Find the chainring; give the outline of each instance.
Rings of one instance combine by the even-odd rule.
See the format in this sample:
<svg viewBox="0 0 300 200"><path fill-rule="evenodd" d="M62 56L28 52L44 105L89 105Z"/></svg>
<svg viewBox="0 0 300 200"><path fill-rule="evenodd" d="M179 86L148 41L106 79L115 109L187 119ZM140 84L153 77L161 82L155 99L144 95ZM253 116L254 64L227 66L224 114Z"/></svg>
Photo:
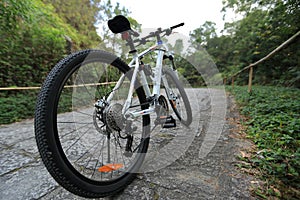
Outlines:
<svg viewBox="0 0 300 200"><path fill-rule="evenodd" d="M168 116L169 114L169 110L168 103L166 99L163 95L160 95L158 99L158 102L160 106L159 107L159 111L158 109L157 116L159 117L164 116Z"/></svg>

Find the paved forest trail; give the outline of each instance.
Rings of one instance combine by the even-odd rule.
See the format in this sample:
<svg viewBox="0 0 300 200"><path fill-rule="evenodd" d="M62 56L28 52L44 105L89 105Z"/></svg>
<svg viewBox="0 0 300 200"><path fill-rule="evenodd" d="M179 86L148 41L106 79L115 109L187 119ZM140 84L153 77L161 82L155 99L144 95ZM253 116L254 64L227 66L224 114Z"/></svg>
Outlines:
<svg viewBox="0 0 300 200"><path fill-rule="evenodd" d="M234 122L239 121L239 114L233 99L231 96L225 96L223 91L215 89L196 89L187 93L196 95L197 101L190 97L192 106L197 104L199 106L193 108L195 125L191 128L194 135L183 152L169 165L161 168L157 171L153 170L149 170L145 173L141 173L134 182L127 187L121 194L106 199L134 199L138 200L145 199L153 200L160 199L253 199L250 194L249 189L250 182L252 178L245 174L240 173L235 166L237 162L236 157L242 148L250 145L249 142L242 140L236 130L237 128ZM4 125L0 126L0 135L1 139L0 144L0 199L6 200L27 199L85 199L76 196L65 190L56 183L48 173L41 161L35 142L33 127L33 120L26 120L21 122L8 125ZM151 163L149 159L145 162Z"/></svg>

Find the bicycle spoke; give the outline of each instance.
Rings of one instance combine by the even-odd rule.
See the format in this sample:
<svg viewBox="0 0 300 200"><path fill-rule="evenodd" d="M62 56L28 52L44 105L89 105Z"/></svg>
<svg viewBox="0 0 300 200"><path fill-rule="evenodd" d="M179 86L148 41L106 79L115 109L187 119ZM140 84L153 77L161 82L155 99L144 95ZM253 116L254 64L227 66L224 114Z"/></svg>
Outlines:
<svg viewBox="0 0 300 200"><path fill-rule="evenodd" d="M91 128L90 128L84 132L75 142L66 149L66 151L67 153L69 149L79 142L79 141L83 136L87 134L90 129L91 131Z"/></svg>
<svg viewBox="0 0 300 200"><path fill-rule="evenodd" d="M97 166L99 162L101 154L101 151L99 151L99 155L96 163L95 164L94 170L92 176L91 174L91 179L93 177L96 171Z"/></svg>
<svg viewBox="0 0 300 200"><path fill-rule="evenodd" d="M92 151L93 147L94 149L96 145L97 147L98 143L99 145L102 140L103 142L103 139L100 140L91 147L85 152L77 159L73 162L76 163L81 159L89 152L90 152L91 149Z"/></svg>
<svg viewBox="0 0 300 200"><path fill-rule="evenodd" d="M83 128L88 127L86 126L93 124L91 123L81 123L86 125L79 127L76 128L75 126L75 129L66 133L66 134L59 136L62 138L66 137L67 136L72 133L74 133L74 132L82 129ZM78 124L76 122L73 123ZM68 122L67 124L69 124ZM80 122L79 124L81 124Z"/></svg>

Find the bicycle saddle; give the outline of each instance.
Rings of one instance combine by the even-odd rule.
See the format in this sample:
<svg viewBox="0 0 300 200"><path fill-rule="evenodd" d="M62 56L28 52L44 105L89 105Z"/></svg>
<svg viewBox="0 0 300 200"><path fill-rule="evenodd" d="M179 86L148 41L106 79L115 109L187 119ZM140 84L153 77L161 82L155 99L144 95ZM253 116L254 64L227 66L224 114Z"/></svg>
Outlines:
<svg viewBox="0 0 300 200"><path fill-rule="evenodd" d="M124 16L122 15L118 15L116 16L112 19L108 20L108 26L111 31L116 34L119 33L121 33L125 31L131 30L130 24L129 20Z"/></svg>

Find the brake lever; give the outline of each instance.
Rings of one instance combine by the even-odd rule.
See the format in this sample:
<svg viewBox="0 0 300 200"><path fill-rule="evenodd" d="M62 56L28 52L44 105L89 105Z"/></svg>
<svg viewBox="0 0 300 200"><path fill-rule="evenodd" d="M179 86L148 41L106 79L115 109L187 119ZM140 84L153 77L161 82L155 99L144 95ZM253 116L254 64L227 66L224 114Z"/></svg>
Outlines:
<svg viewBox="0 0 300 200"><path fill-rule="evenodd" d="M165 31L165 35L167 35L167 36L171 35L172 31L172 29L166 29Z"/></svg>
<svg viewBox="0 0 300 200"><path fill-rule="evenodd" d="M140 34L137 32L131 29L132 30L129 30L131 34L135 37L139 37Z"/></svg>

